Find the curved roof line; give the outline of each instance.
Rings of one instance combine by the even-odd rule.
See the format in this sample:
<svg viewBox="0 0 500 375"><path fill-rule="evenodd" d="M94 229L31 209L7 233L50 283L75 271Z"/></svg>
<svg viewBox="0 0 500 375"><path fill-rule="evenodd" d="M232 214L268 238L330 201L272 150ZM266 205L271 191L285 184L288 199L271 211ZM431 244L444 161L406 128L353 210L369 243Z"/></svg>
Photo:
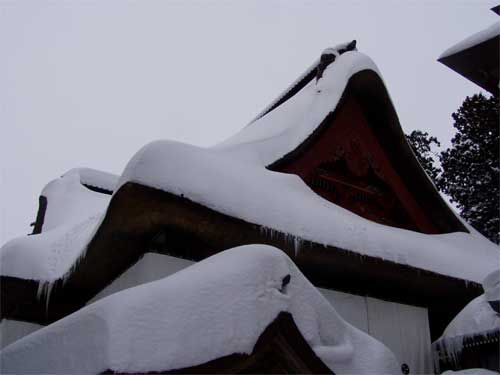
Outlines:
<svg viewBox="0 0 500 375"><path fill-rule="evenodd" d="M317 71L322 63L322 59L320 58L315 60L311 66L307 69L290 85L279 95L246 126L248 126L264 116L288 100L305 87L313 78L317 76ZM322 54L322 56L327 55L331 55L338 56L346 52L356 50L356 40L347 43L343 43L331 48L326 49ZM335 59L333 57L332 63ZM325 65L323 69L327 66Z"/></svg>
<svg viewBox="0 0 500 375"><path fill-rule="evenodd" d="M413 193L417 193L419 203L430 201L424 209L445 232L463 231L468 233L469 231L441 197L436 187L419 163L408 142L400 124L399 119L388 92L379 74L372 70L361 70L350 77L348 83L335 107L300 145L266 167L274 171L285 163L296 157L306 149L325 129L332 121L347 96L352 95L356 97L368 118L369 122L379 141L388 154L393 163L395 168L409 187L419 186L419 189L414 189Z"/></svg>

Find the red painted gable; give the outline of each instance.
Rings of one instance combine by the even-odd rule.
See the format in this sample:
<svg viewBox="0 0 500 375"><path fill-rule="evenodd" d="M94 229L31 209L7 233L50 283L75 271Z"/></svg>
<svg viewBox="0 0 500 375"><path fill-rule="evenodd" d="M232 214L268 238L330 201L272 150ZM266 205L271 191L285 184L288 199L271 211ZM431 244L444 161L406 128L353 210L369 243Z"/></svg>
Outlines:
<svg viewBox="0 0 500 375"><path fill-rule="evenodd" d="M403 180L396 172L390 160L367 121L360 106L354 97L348 97L343 103L331 122L327 124L321 134L314 139L302 153L274 169L281 172L297 174L320 196L365 218L383 224L428 233L438 233L439 231L417 202L410 190L417 188L406 186Z"/></svg>

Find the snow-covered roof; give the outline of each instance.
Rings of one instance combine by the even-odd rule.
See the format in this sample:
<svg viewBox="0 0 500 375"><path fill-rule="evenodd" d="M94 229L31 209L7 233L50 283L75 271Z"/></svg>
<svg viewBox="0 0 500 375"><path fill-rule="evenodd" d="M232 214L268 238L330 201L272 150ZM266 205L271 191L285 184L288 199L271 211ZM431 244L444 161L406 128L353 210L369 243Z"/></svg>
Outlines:
<svg viewBox="0 0 500 375"><path fill-rule="evenodd" d="M483 282L483 286L485 293L471 301L450 323L444 331L442 338L450 340L456 337L461 337L479 335L496 330L500 330L500 314L496 312L487 301L500 301L500 273L499 264L496 264L497 269L488 275Z"/></svg>
<svg viewBox="0 0 500 375"><path fill-rule="evenodd" d="M73 265L82 254L97 227L109 203L111 196L94 192L82 185L82 180L103 188L114 186L116 181L112 182L107 173L86 169L74 169L47 184L41 194L46 197L48 202L44 217L43 230L40 234L16 238L4 244L0 251L0 269L1 275L13 276L28 279L51 281L58 279ZM98 180L94 177L106 177Z"/></svg>
<svg viewBox="0 0 500 375"><path fill-rule="evenodd" d="M101 189L114 191L117 182L119 177L103 172L86 168L78 168L69 171L59 178L52 181L45 186L41 194L47 198L48 203L44 218L43 231L48 231L61 225L72 224L76 223L101 213L106 209L111 197L105 194L100 194L85 187L85 185L96 187Z"/></svg>
<svg viewBox="0 0 500 375"><path fill-rule="evenodd" d="M316 75L316 71L320 63L320 59L317 59L290 85L282 92L263 110L249 123L251 124L265 115L282 103L289 97L294 95L294 94L302 89L304 85L308 83ZM343 43L336 46L325 49L321 55L330 54L336 57L346 52L356 50L356 42L355 40L348 43Z"/></svg>
<svg viewBox="0 0 500 375"><path fill-rule="evenodd" d="M106 172L98 170L87 168L79 168L69 171L74 172L79 174L80 178L80 182L85 186L92 187L111 192L115 190L117 182L118 182L119 176Z"/></svg>
<svg viewBox="0 0 500 375"><path fill-rule="evenodd" d="M358 51L349 51L344 53L325 69L320 80L311 80L305 87L279 106L256 120L230 139L212 148L203 148L172 141L157 141L143 147L128 163L116 186L115 192L129 181L152 187L183 197L224 214L277 231L288 234L296 240L296 250L300 251L300 240L307 240L425 270L462 279L479 282L500 262L499 248L476 232L470 233L461 232L437 235L429 235L378 224L363 218L316 195L298 176L274 172L265 167L278 160L303 143L315 130L328 114L334 110L352 76L360 72L368 71L380 76L372 60ZM85 254L86 246L101 223L100 218L107 206L106 199L83 193L70 177L71 173L58 182L69 185L61 190L68 192L69 207L75 206L75 210L60 210L61 225L39 235L16 239L4 245L0 251L1 275L44 281L52 281L67 276L77 259ZM72 211L79 214L69 220Z"/></svg>
<svg viewBox="0 0 500 375"><path fill-rule="evenodd" d="M399 366L393 354L381 343L345 322L324 298L300 272L291 260L280 250L265 245L250 245L222 252L166 278L122 291L98 301L48 326L41 329L6 347L1 353L2 373L100 373L108 369L120 372L137 372L160 371L190 367L235 353L250 353L262 332L282 312L289 312L301 334L320 359L337 374L370 374L374 373L399 374Z"/></svg>
<svg viewBox="0 0 500 375"><path fill-rule="evenodd" d="M281 105L244 128L238 133L213 148L233 158L239 159L263 166L267 166L278 160L303 143L316 129L330 112L334 110L342 95L351 77L357 73L366 70L370 70L380 75L376 66L368 56L356 51L349 51L339 56L335 61L327 67L320 81L312 80L299 92Z"/></svg>
<svg viewBox="0 0 500 375"><path fill-rule="evenodd" d="M495 312L488 302L484 294L471 301L451 322L444 331L443 338L450 338L466 336L473 336L500 329L500 315Z"/></svg>
<svg viewBox="0 0 500 375"><path fill-rule="evenodd" d="M478 32L470 36L456 44L452 46L446 50L439 56L438 60L452 55L470 48L480 44L486 41L499 36L500 34L500 22L497 21L485 29Z"/></svg>

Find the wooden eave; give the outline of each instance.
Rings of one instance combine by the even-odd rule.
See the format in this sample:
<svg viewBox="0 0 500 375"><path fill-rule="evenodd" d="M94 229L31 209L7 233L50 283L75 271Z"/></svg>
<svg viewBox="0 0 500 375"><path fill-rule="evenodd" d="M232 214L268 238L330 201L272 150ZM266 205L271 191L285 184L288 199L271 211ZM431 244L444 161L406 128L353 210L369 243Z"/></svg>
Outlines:
<svg viewBox="0 0 500 375"><path fill-rule="evenodd" d="M499 95L499 53L500 35L494 37L476 45L453 54L439 59L438 61L479 86L494 95Z"/></svg>
<svg viewBox="0 0 500 375"><path fill-rule="evenodd" d="M281 312L277 317L263 332L256 343L251 354L236 353L216 359L200 365L178 369L156 372L145 372L144 374L247 374L253 373L264 374L334 374L331 370L324 364L311 348L298 329L291 314L287 312ZM124 375L130 373L107 370L104 374L117 374Z"/></svg>
<svg viewBox="0 0 500 375"><path fill-rule="evenodd" d="M159 190L134 183L125 183L112 198L103 222L90 242L86 252L66 279L55 282L49 301L37 297L38 283L34 281L1 276L1 317L6 318L48 324L80 309L89 300L139 260L144 253L154 251L195 260L200 260L227 249L242 245L261 243L268 244L281 249L291 257L308 279L312 281L315 285L361 295L367 295L390 301L428 307L439 316L430 324L435 326L436 339L450 320L472 299L482 293L481 285L475 283L360 254L347 250L303 240L298 253L288 234L276 232L271 235L258 224L250 223L218 212L184 198Z"/></svg>

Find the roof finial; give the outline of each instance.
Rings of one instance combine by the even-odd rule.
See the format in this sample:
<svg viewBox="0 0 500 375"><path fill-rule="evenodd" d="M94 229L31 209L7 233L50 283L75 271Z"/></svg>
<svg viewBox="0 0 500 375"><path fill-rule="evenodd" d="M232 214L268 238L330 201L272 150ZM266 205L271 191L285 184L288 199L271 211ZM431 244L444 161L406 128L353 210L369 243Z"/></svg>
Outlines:
<svg viewBox="0 0 500 375"><path fill-rule="evenodd" d="M351 42L341 45L336 48L329 48L324 51L323 52L320 58L320 61L317 66L316 71L317 71L316 76L316 82L321 78L326 67L335 61L336 57L341 55L346 52L356 50L356 40L352 40Z"/></svg>

